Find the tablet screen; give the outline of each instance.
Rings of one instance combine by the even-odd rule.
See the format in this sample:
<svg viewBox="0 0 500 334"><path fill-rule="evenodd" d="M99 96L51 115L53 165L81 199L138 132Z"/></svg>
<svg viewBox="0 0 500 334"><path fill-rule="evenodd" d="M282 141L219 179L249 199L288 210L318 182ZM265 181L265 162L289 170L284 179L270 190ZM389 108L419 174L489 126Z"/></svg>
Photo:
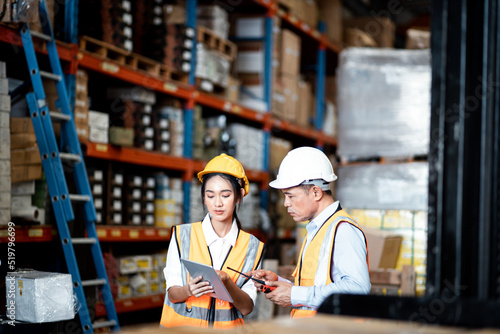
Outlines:
<svg viewBox="0 0 500 334"><path fill-rule="evenodd" d="M203 280L210 282L211 286L213 287L215 292L207 295L212 297L227 301L233 304L233 300L222 282L213 268L211 266L180 258L181 262L185 265L191 277L194 278L202 275Z"/></svg>

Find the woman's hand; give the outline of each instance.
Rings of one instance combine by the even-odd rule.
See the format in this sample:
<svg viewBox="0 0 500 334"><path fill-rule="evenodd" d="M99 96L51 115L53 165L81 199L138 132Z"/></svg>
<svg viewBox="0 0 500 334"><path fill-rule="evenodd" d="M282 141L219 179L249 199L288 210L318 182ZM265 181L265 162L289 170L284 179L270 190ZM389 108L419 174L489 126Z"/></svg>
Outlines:
<svg viewBox="0 0 500 334"><path fill-rule="evenodd" d="M192 296L199 297L208 293L210 293L214 292L212 287L209 282L205 281L201 281L203 276L199 276L193 279L190 279L188 286L188 290L191 297Z"/></svg>
<svg viewBox="0 0 500 334"><path fill-rule="evenodd" d="M229 276L226 272L219 270L215 270L218 276L223 283L226 284L227 281L231 279L230 278Z"/></svg>

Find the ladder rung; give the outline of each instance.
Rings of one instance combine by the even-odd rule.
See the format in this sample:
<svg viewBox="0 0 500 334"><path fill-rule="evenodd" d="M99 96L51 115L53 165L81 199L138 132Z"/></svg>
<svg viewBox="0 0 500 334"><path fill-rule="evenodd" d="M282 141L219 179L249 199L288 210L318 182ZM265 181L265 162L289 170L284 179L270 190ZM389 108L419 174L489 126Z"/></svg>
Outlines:
<svg viewBox="0 0 500 334"><path fill-rule="evenodd" d="M48 35L35 31L31 31L31 35L38 38L42 39L49 42L53 39L52 38L50 35Z"/></svg>
<svg viewBox="0 0 500 334"><path fill-rule="evenodd" d="M115 320L111 320L109 321L102 321L96 322L92 324L92 328L95 329L107 327L111 327L116 326L116 322Z"/></svg>
<svg viewBox="0 0 500 334"><path fill-rule="evenodd" d="M79 154L75 154L69 153L60 152L59 155L61 159L74 162L81 162L81 158Z"/></svg>
<svg viewBox="0 0 500 334"><path fill-rule="evenodd" d="M41 76L58 82L62 80L62 77L59 75L54 74L49 72L43 71L39 71L39 72Z"/></svg>
<svg viewBox="0 0 500 334"><path fill-rule="evenodd" d="M71 120L71 116L63 113L54 111L50 111L50 113L51 119L61 121L69 121Z"/></svg>
<svg viewBox="0 0 500 334"><path fill-rule="evenodd" d="M92 280L87 280L81 281L81 285L84 286L92 286L103 285L107 283L106 279L94 279Z"/></svg>
<svg viewBox="0 0 500 334"><path fill-rule="evenodd" d="M69 197L71 201L79 201L86 202L90 201L90 196L87 195L71 194L70 193Z"/></svg>
<svg viewBox="0 0 500 334"><path fill-rule="evenodd" d="M73 244L96 244L96 242L97 242L95 238L73 238L71 239Z"/></svg>

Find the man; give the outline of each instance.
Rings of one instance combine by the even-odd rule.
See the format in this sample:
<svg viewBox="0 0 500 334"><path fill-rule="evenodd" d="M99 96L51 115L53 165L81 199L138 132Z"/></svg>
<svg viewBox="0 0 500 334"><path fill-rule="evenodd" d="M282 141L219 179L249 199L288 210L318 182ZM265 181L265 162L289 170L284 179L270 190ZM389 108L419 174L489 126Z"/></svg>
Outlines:
<svg viewBox="0 0 500 334"><path fill-rule="evenodd" d="M364 234L352 217L342 210L338 201L334 201L329 183L337 179L330 162L322 151L311 147L300 147L289 152L280 165L276 180L270 182L270 186L281 190L285 196L284 205L295 222L309 221L306 227L307 233L303 243L294 273L295 285L268 270L254 270L248 274L266 281L266 285L277 288L266 294L266 298L283 307L294 306L290 317L312 317L325 298L333 293L368 294L371 287L368 270L368 253L366 240ZM262 284L255 283L258 289L262 292Z"/></svg>

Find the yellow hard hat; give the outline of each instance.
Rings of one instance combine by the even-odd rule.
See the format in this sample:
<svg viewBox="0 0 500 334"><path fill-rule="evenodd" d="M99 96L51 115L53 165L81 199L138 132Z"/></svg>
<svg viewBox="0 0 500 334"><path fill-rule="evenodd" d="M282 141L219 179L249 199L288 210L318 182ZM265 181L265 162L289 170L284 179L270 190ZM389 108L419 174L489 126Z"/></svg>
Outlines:
<svg viewBox="0 0 500 334"><path fill-rule="evenodd" d="M224 153L210 160L206 165L205 169L197 174L199 180L203 183L203 176L210 173L221 173L231 175L237 178L242 180L244 183L245 197L249 191L249 183L248 179L245 174L244 169L240 162L234 158Z"/></svg>

